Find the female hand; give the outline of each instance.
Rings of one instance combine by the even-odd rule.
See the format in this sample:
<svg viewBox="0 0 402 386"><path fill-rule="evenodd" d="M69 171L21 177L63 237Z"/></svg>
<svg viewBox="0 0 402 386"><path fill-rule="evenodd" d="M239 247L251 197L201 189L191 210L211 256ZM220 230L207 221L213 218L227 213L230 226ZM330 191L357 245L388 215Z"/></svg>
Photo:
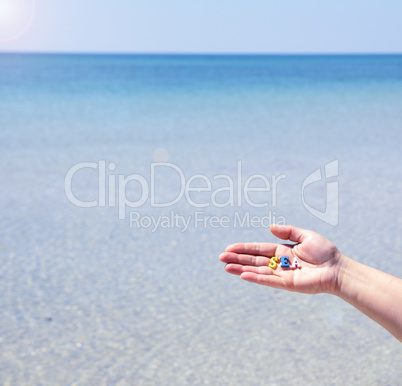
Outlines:
<svg viewBox="0 0 402 386"><path fill-rule="evenodd" d="M225 252L220 255L219 259L227 264L225 268L227 272L237 275L247 281L272 287L311 294L324 292L336 294L338 285L338 274L343 263L344 257L336 247L329 241L315 232L290 226L283 226L271 225L271 233L281 239L293 241L297 244L251 243L239 243L228 246ZM302 268L281 267L280 261L275 270L267 266L274 256L288 256L291 264L296 256Z"/></svg>

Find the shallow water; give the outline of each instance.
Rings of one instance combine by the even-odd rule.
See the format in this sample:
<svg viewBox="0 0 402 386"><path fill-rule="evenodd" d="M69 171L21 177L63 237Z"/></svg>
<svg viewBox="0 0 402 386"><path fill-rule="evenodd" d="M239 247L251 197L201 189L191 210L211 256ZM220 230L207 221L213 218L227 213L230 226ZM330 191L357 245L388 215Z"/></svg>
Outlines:
<svg viewBox="0 0 402 386"><path fill-rule="evenodd" d="M402 205L399 198L401 189L402 56L313 57L160 56L0 55L0 181L1 185L0 284L0 383L5 384L281 384L397 384L400 378L400 343L387 332L346 303L329 295L303 295L255 286L225 273L217 256L232 242L274 240L267 227L271 221L282 221L319 232L335 243L346 255L402 278L401 255ZM253 207L234 192L234 206L195 207L184 197L172 207L152 208L150 195L139 208L123 208L118 195L115 206L109 205L111 180L134 174L142 176L144 185L134 181L126 185L127 199L139 202L145 185L151 186L151 162L167 161L181 170L186 181L198 173L207 176L213 192L190 193L196 203L211 203L212 193L224 185L216 176L224 173L243 188L247 177L262 173L270 182L282 176L275 192L249 193L253 202L269 204L264 208ZM302 185L308 174L337 159L340 171L335 179L339 184L339 223L335 227L313 216L302 203ZM98 172L102 161L115 164L115 170L106 169L105 207L77 208L65 196L65 177L70 168L81 162L93 162L98 169L82 169L73 177L73 194L83 201L99 201ZM180 177L175 168L158 168L155 191L156 202L168 202L180 194ZM324 179L305 188L306 204L325 211L326 184ZM261 220L260 226L234 221L248 215ZM146 226L151 219L166 219L166 227ZM206 216L229 217L228 223L217 225ZM214 196L219 203L228 202L230 191ZM191 219L187 228L174 220L175 216ZM144 222L130 222L130 213Z"/></svg>

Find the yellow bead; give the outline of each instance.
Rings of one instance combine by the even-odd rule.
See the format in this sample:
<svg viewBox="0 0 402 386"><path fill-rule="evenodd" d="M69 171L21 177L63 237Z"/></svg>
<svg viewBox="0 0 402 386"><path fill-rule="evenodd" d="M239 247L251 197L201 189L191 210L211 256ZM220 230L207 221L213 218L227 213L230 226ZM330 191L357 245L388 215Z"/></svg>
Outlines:
<svg viewBox="0 0 402 386"><path fill-rule="evenodd" d="M277 262L278 264L280 260L279 258L275 256L276 257L272 257L268 265L268 267L273 268L271 269L276 269L277 267Z"/></svg>

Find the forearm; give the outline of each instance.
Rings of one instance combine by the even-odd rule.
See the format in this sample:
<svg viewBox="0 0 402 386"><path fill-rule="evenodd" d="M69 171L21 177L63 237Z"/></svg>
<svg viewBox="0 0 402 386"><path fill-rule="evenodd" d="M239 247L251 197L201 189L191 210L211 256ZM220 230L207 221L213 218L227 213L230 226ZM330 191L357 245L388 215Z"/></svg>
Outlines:
<svg viewBox="0 0 402 386"><path fill-rule="evenodd" d="M364 313L385 328L398 339L402 342L402 279L393 276L362 264L344 256L343 263L339 272L338 287L335 294L343 299Z"/></svg>

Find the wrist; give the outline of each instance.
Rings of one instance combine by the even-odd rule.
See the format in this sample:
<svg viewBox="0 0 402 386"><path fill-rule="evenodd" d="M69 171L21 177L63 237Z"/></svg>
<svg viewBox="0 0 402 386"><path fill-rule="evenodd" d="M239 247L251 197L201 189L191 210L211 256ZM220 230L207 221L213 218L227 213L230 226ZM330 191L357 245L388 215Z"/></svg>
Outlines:
<svg viewBox="0 0 402 386"><path fill-rule="evenodd" d="M347 276L350 269L350 265L354 262L352 260L345 255L341 253L340 252L340 256L338 260L337 269L337 273L334 288L332 294L342 298L343 293L345 292L345 288L347 285Z"/></svg>

